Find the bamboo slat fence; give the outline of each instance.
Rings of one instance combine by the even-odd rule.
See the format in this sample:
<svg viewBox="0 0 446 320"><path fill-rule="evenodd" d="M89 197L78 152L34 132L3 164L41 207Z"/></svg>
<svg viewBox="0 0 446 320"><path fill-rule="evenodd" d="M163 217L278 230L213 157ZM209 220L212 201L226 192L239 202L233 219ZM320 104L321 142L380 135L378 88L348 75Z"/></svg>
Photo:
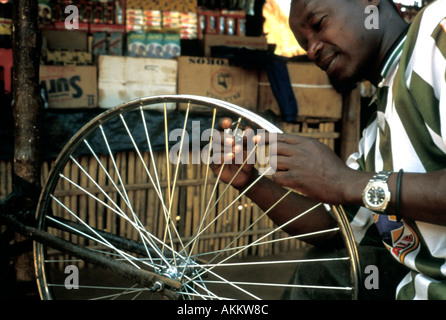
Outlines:
<svg viewBox="0 0 446 320"><path fill-rule="evenodd" d="M274 228L273 222L266 218L249 228L253 221L262 215L263 211L247 197L241 197L234 206L226 207L238 196L238 191L231 187L224 192L226 185L220 182L213 198L222 197L206 219L204 225L209 225L202 235L197 247L197 251L210 251L222 249L236 239L236 245L241 246L251 243L264 235ZM116 164L120 171L122 180L125 185L134 212L139 213L143 224L155 235L161 239L165 239L165 220L163 216L163 209L153 186L145 172L142 162L135 152L122 152L115 155ZM191 238L199 225L208 199L203 200L206 167L205 163L200 165L186 166L179 171L178 190L171 199L174 224L185 241ZM56 190L54 195L91 225L104 227L109 232L118 233L136 241L139 236L128 222L117 218L110 209L73 185L62 179ZM117 203L123 211L129 211L128 207L119 195L111 180L104 172L94 157L82 155L77 161L106 192L109 198L99 193L98 189L73 161L66 166L64 174L93 194L104 203L109 203L111 199ZM283 131L316 138L335 149L335 141L340 136L335 131L335 122L329 121L314 120L300 122L295 124L281 123ZM287 240L253 247L243 252L244 256L254 255L263 257L302 248L305 244L297 240ZM167 169L169 168L171 176L174 171L174 165L166 166L167 161L165 152L156 152L154 156L163 194L167 198L167 192L172 186L167 183ZM9 194L12 188L12 161L0 160L0 199ZM102 163L108 170L117 184L118 179L112 162L108 157L98 156ZM48 160L42 164L42 185L48 175L53 162ZM150 154L147 152L142 154L144 160L152 173L155 169L150 158ZM64 210L60 205L54 205L53 210L55 216L62 215ZM283 236L283 232L277 232L262 241L272 240ZM213 222L214 217L221 211L225 211L221 218ZM216 177L209 177L208 190L213 184ZM240 230L250 229L237 239Z"/></svg>

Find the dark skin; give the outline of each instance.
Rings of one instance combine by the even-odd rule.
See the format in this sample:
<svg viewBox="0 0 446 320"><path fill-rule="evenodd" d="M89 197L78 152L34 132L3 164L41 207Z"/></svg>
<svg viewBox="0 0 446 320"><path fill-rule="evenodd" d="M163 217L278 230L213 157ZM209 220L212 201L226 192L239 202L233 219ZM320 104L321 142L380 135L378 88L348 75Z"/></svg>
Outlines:
<svg viewBox="0 0 446 320"><path fill-rule="evenodd" d="M392 45L407 25L386 0L340 0L336 1L314 0L294 0L292 3L289 24L296 38L307 52L309 58L329 75L346 84L353 83L365 79L376 85L381 81L380 67ZM373 176L373 172L363 172L350 169L334 152L325 145L313 139L295 135L279 134L276 141L256 138L259 143L275 143L277 148L277 170L271 179L263 178L245 193L262 208L266 209L275 203L286 191L282 186L292 188L307 196L291 194L268 214L278 226L293 218L297 212L310 208L319 202L334 204L363 206L362 191ZM404 172L400 196L400 215L404 218L446 226L446 169L425 174ZM300 234L329 228L335 225L323 207L318 207L315 211L283 229L290 234ZM379 9L379 30L366 30L364 23L366 16L363 11L367 5L376 5ZM246 166L233 183L234 187L243 190L258 176L252 166ZM229 182L239 165L225 165L221 180ZM319 236L306 238L309 243L317 244L333 238L334 234L326 234ZM395 194L397 173L392 173L388 182L391 193ZM238 146L233 148L232 153L225 155L227 159L244 150ZM220 123L222 129L229 128L232 122L226 119ZM395 196L387 207L390 212L395 209ZM218 173L220 166L213 166L214 173Z"/></svg>

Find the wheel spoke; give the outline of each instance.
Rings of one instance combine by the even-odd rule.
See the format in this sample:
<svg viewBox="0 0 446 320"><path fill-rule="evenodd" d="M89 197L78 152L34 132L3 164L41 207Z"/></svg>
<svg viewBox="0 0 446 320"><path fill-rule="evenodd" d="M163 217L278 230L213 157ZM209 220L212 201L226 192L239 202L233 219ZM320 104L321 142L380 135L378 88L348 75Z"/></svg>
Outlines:
<svg viewBox="0 0 446 320"><path fill-rule="evenodd" d="M68 208L61 202L56 198L52 197L56 202L60 205L70 214L97 236L99 238L94 238L87 236L90 238L112 249L116 252L118 253L130 263L136 267L136 268L140 269L140 267L134 263L131 259L128 258L128 254L120 250L111 244L94 230L77 215ZM57 223L57 220L53 220L56 221Z"/></svg>
<svg viewBox="0 0 446 320"><path fill-rule="evenodd" d="M170 231L171 226L171 224L175 231L176 231L176 229L174 225L173 225L172 214L172 208L173 200L176 188L176 183L177 181L181 158L183 150L184 137L186 132L186 127L190 108L190 104L188 104L181 138L179 154L178 155L178 164L177 162L176 167L172 188L172 192L169 197L170 201L169 202L169 207L167 216L166 229L165 235L168 232L170 237L172 248L173 246L173 240L171 234L171 229ZM177 232L175 233L178 235L179 240L182 247L184 247L182 243L181 239ZM175 267L177 267L176 259L174 254L174 259Z"/></svg>
<svg viewBox="0 0 446 320"><path fill-rule="evenodd" d="M317 204L317 205L309 209L285 223L279 227L266 234L255 241L247 245L242 247L234 253L230 255L220 262L221 263L222 263L236 256L262 240L277 231L292 223L296 220L307 214L321 205L322 204ZM212 268L206 269L203 272L205 273L210 272L214 267L210 267ZM202 275L201 272L200 275Z"/></svg>

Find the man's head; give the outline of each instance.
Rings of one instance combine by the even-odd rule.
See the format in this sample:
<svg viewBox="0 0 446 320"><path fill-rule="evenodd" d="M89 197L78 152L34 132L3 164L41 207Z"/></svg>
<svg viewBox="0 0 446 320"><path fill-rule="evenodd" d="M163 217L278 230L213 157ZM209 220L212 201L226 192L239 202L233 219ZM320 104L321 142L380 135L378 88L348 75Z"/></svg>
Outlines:
<svg viewBox="0 0 446 320"><path fill-rule="evenodd" d="M353 83L363 79L376 77L377 70L384 56L397 36L402 31L387 27L391 19L400 19L396 11L391 6L389 0L293 0L290 13L290 26L296 38L300 44L307 52L309 58L330 76L345 84ZM379 29L370 29L366 27L366 20L368 16L365 12L365 8L370 5L374 6L379 10ZM386 10L386 14L382 14L381 10ZM392 35L386 37L386 32Z"/></svg>

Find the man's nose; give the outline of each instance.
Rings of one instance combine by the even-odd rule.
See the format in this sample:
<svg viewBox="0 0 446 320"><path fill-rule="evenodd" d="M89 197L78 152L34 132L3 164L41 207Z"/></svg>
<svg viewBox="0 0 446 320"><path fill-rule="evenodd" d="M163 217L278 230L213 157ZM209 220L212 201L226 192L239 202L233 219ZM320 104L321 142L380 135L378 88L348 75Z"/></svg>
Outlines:
<svg viewBox="0 0 446 320"><path fill-rule="evenodd" d="M307 53L308 57L311 61L316 63L320 57L323 47L323 43L319 40L318 39L314 39L309 42L308 49Z"/></svg>

